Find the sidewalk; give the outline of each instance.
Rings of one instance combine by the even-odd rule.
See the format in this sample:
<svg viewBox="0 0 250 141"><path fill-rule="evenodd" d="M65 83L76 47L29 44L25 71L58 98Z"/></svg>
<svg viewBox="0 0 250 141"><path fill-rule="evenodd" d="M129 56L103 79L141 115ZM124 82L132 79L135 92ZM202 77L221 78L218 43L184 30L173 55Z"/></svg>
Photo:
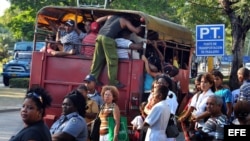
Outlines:
<svg viewBox="0 0 250 141"><path fill-rule="evenodd" d="M11 111L19 110L21 108L23 100L26 90L27 89L13 88L5 87L2 85L0 85L0 112L4 112Z"/></svg>

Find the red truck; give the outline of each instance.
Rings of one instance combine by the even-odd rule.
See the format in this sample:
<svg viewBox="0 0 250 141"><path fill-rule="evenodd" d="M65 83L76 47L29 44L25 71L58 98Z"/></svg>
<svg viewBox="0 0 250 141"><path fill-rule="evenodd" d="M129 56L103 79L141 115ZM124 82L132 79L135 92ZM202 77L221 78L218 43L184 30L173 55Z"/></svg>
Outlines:
<svg viewBox="0 0 250 141"><path fill-rule="evenodd" d="M184 27L175 23L149 15L139 11L105 9L86 7L59 7L49 6L41 9L37 14L35 29L34 42L44 41L46 35L52 33L52 29L49 25L48 19L58 23L64 22L70 19L77 21L79 23L89 20L93 21L99 17L112 14L127 14L132 20L132 24L137 26L142 24L141 18L143 17L145 21L143 22L145 29L144 35L140 37L166 43L166 47L159 46L159 49L165 57L165 62L173 59L174 54L177 50L180 65L179 72L175 79L180 82L181 91L181 95L187 94L189 90L189 80L192 57L194 49L194 44L191 31ZM52 106L46 111L45 120L49 127L61 114L61 104L64 96L79 85L83 83L83 80L88 73L89 75L92 59L80 55L60 56L53 56L43 52L34 51L32 58L30 81L29 87L41 86L48 90L52 96L53 100ZM140 59L119 59L118 76L118 80L122 83L126 85L126 87L119 89L120 95L118 104L121 111L121 114L127 117L129 123L135 116L139 114L139 104L140 104L143 92L144 72L144 62ZM108 84L107 69L105 67L99 79L105 84ZM97 87L98 90L101 90L101 87ZM154 39L156 34L158 39ZM148 49L145 45L143 49Z"/></svg>

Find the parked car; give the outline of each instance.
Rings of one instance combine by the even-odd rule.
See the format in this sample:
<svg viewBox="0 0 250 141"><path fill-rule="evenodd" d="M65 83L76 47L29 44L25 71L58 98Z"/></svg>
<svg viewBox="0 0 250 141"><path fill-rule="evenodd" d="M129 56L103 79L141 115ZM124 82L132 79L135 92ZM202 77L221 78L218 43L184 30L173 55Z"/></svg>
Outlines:
<svg viewBox="0 0 250 141"><path fill-rule="evenodd" d="M30 51L28 52L15 52L13 60L10 61L5 64L3 64L3 70L2 74L3 78L3 82L5 86L9 86L9 80L12 78L25 78L25 77L29 78L30 76L30 67L32 55L32 52Z"/></svg>

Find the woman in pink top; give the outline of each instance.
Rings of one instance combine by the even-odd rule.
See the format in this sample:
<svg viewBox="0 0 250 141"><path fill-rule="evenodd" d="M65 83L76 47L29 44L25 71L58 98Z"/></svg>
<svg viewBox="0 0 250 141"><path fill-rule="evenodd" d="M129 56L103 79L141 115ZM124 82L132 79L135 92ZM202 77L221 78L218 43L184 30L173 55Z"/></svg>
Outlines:
<svg viewBox="0 0 250 141"><path fill-rule="evenodd" d="M84 45L81 50L81 54L92 58L94 53L96 38L98 34L99 28L100 30L100 25L96 22L92 22L90 26L90 32L83 38L82 43Z"/></svg>

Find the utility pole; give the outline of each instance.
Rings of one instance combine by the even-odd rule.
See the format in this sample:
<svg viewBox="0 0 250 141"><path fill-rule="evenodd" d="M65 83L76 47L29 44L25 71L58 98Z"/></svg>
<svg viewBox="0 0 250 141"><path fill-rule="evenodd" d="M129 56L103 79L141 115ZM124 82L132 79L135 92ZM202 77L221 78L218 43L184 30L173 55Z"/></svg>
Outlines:
<svg viewBox="0 0 250 141"><path fill-rule="evenodd" d="M208 68L207 72L211 72L213 70L214 64L214 57L210 56L207 58L207 64Z"/></svg>

